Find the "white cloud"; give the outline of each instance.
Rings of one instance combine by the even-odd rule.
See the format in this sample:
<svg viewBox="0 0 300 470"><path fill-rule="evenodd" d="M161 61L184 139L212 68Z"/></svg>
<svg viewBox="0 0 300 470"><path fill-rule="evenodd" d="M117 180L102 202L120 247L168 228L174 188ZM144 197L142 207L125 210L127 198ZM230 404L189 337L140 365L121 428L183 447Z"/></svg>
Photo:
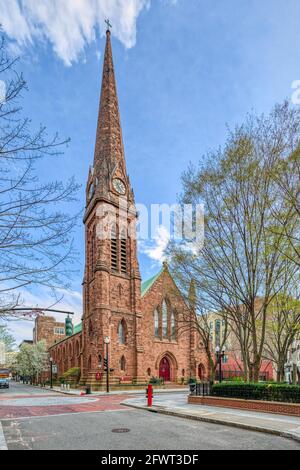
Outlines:
<svg viewBox="0 0 300 470"><path fill-rule="evenodd" d="M153 240L149 241L140 241L139 245L139 249L142 253L146 254L149 258L160 264L166 259L165 253L165 249L166 249L170 240L170 234L168 230L163 226L157 228L156 234Z"/></svg>
<svg viewBox="0 0 300 470"><path fill-rule="evenodd" d="M62 289L60 291L56 291L56 296L63 299L61 301L53 306L56 300L49 293L46 289L37 289L33 292L24 289L20 294L20 299L21 307L30 307L51 308L66 311L74 312L75 315L72 318L74 324L81 322L82 310L82 296L81 292L73 291L66 291ZM28 316L25 320L19 319L19 320L10 318L7 323L18 345L25 339L32 339L34 323ZM54 317L59 321L64 321L66 317L62 314L45 313Z"/></svg>
<svg viewBox="0 0 300 470"><path fill-rule="evenodd" d="M22 48L32 46L35 41L49 41L58 57L62 59L67 66L78 60L80 56L84 51L85 46L95 40L97 27L101 34L105 34L105 19L109 17L113 27L112 32L128 49L136 44L136 25L137 19L142 10L150 7L150 0L0 0L0 22L4 31L15 44Z"/></svg>

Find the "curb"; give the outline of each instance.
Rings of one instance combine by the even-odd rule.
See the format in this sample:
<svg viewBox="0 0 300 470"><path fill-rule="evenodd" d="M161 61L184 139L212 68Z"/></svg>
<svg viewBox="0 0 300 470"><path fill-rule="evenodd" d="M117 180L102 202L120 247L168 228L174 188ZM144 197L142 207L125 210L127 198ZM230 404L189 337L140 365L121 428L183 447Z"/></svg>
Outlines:
<svg viewBox="0 0 300 470"><path fill-rule="evenodd" d="M145 391L140 389L138 390L126 391L123 393L121 393L125 391L112 391L108 394L104 392L98 393L92 392L90 396L97 396L101 397L105 396L122 395L140 395L145 396ZM80 394L73 391L72 390L68 391L64 391L48 387L43 387L27 384L23 384L36 390L41 390L58 393L65 395L80 396ZM157 389L156 392L160 394L169 394L167 393L174 394L179 393L188 392L188 389ZM86 394L82 396L87 396Z"/></svg>
<svg viewBox="0 0 300 470"><path fill-rule="evenodd" d="M6 441L3 430L1 422L0 423L0 451L7 451L8 449Z"/></svg>
<svg viewBox="0 0 300 470"><path fill-rule="evenodd" d="M198 421L211 424L216 424L231 427L257 432L274 435L292 440L300 444L300 435L298 436L292 433L288 432L280 431L274 429L259 427L261 426L250 425L233 421L229 422L218 419L201 416L193 415L186 413L177 411L173 411L169 409L161 407L156 406L150 407L130 404L125 401L120 404L125 406L154 413L186 419Z"/></svg>
<svg viewBox="0 0 300 470"><path fill-rule="evenodd" d="M37 390L47 391L52 392L59 393L65 395L79 396L78 394L66 391L56 390L57 389L52 389L49 387L43 387L27 384L21 384L34 389Z"/></svg>

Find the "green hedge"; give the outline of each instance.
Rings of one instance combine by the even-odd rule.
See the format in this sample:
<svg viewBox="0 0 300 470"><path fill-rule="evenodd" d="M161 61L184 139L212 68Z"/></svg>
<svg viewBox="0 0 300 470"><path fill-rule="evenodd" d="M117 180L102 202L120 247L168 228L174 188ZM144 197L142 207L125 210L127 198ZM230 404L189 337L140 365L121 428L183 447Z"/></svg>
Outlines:
<svg viewBox="0 0 300 470"><path fill-rule="evenodd" d="M80 372L80 368L76 367L73 367L68 370L62 375L62 379L67 379L72 377L74 378L79 379L81 371Z"/></svg>
<svg viewBox="0 0 300 470"><path fill-rule="evenodd" d="M300 386L295 386L283 384L278 384L274 383L272 384L260 383L256 384L252 383L224 383L212 385L212 396L235 398L254 400L272 401L292 403L300 403Z"/></svg>

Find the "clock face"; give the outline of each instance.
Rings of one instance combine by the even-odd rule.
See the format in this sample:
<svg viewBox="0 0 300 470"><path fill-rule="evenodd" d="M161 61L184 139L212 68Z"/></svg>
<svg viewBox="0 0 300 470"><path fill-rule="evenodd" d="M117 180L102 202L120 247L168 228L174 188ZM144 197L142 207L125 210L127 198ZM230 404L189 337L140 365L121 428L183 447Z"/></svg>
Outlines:
<svg viewBox="0 0 300 470"><path fill-rule="evenodd" d="M113 186L116 192L121 195L125 195L126 191L126 187L122 180L121 180L117 178L113 180Z"/></svg>

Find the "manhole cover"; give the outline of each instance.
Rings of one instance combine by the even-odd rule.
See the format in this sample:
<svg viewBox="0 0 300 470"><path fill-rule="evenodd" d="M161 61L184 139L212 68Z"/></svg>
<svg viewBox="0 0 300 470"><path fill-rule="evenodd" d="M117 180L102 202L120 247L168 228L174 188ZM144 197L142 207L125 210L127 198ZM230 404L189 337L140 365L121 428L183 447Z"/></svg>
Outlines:
<svg viewBox="0 0 300 470"><path fill-rule="evenodd" d="M112 433L126 433L130 432L130 429L124 428L120 428L116 429L114 429L113 428Z"/></svg>

